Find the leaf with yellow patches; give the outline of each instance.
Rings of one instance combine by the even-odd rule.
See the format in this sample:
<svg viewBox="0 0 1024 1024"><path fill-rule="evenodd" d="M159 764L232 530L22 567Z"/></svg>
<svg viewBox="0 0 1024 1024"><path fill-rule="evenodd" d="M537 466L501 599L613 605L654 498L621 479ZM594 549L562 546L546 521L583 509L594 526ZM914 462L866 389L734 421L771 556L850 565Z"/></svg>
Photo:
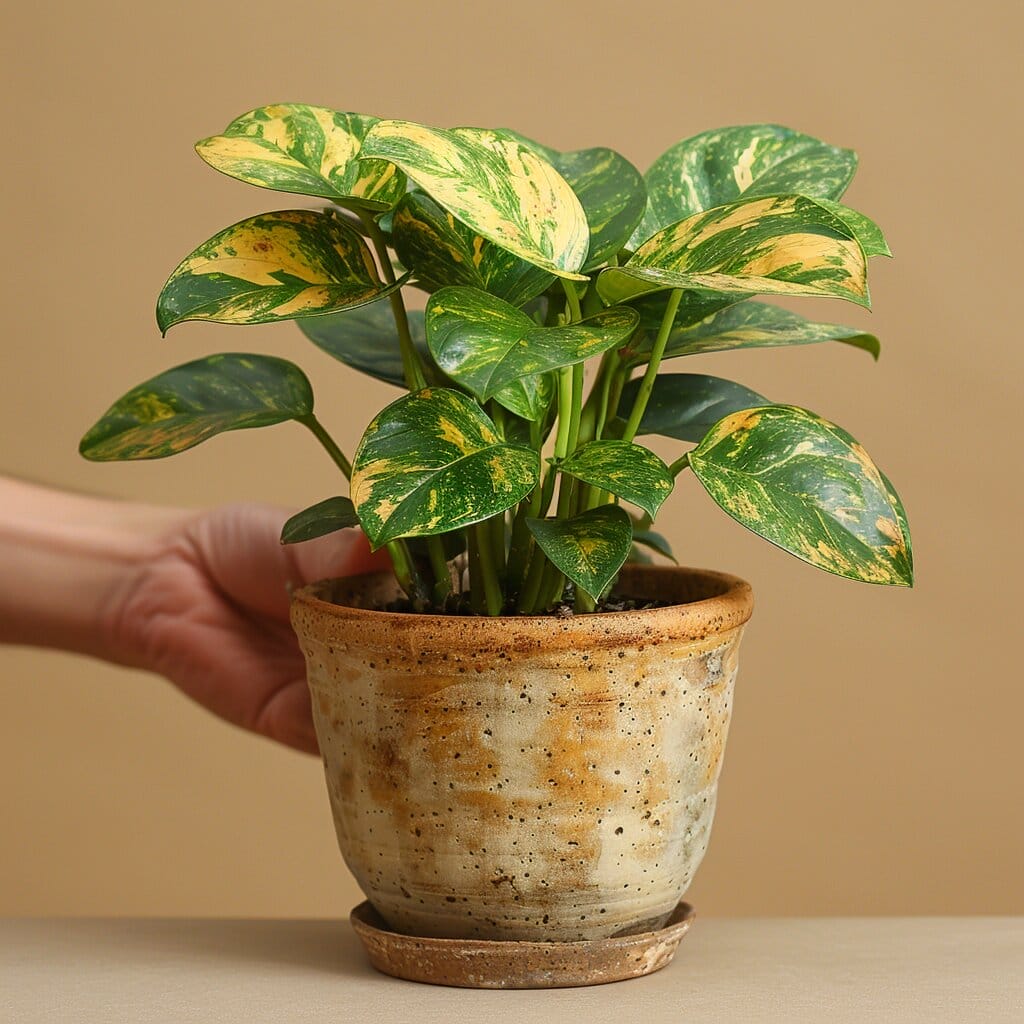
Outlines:
<svg viewBox="0 0 1024 1024"><path fill-rule="evenodd" d="M300 104L278 104L254 109L230 122L223 134L201 140L194 148L207 164L227 175L262 188L326 198L346 206L381 212L392 208L406 191L405 175L388 161L363 158L360 151L366 134L379 119L375 117Z"/></svg>
<svg viewBox="0 0 1024 1024"><path fill-rule="evenodd" d="M799 295L843 298L864 306L869 306L866 257L853 228L831 207L803 195L746 198L697 214L663 229L642 245L624 266L604 269L598 280L598 289L606 302L620 302L643 293L668 289L688 289L744 295L757 294Z"/></svg>
<svg viewBox="0 0 1024 1024"><path fill-rule="evenodd" d="M493 423L471 397L445 388L430 388L401 398L384 409L368 427L354 458L351 485L352 499L364 529L375 549L397 538L446 533L499 514L522 499L533 488L539 473L539 455L529 448L501 441Z"/></svg>
<svg viewBox="0 0 1024 1024"><path fill-rule="evenodd" d="M563 278L586 279L579 272L587 257L590 231L582 204L564 178L530 147L504 131L475 128L438 129L406 121L379 121L368 133L363 143L363 154L393 162L454 217L482 236L530 263Z"/></svg>
<svg viewBox="0 0 1024 1024"><path fill-rule="evenodd" d="M906 517L898 496L862 448L846 431L806 410L782 405L737 411L720 420L689 455L689 465L715 502L742 525L814 566L841 576L870 583L911 586L913 571Z"/></svg>
<svg viewBox="0 0 1024 1024"><path fill-rule="evenodd" d="M86 434L80 444L80 454L92 461L140 460L162 458L181 452L225 431L261 427L310 416L313 410L313 394L306 376L292 363L273 357L251 354L220 354L193 361L167 371L132 389L116 402Z"/></svg>
<svg viewBox="0 0 1024 1024"><path fill-rule="evenodd" d="M375 264L364 239L347 224L331 213L297 210L266 213L242 221L222 231L194 250L172 273L158 298L157 319L162 332L185 320L207 320L236 324L261 323L319 315L359 306L389 294L405 282L385 286L379 281Z"/></svg>
<svg viewBox="0 0 1024 1024"><path fill-rule="evenodd" d="M565 459L559 467L561 472L613 494L640 507L653 518L673 488L674 480L665 463L649 449L637 444L620 440L595 440L583 445Z"/></svg>
<svg viewBox="0 0 1024 1024"><path fill-rule="evenodd" d="M597 601L613 580L629 554L632 543L632 524L628 513L618 505L602 505L569 519L527 519L527 525L538 545L551 562L572 582Z"/></svg>

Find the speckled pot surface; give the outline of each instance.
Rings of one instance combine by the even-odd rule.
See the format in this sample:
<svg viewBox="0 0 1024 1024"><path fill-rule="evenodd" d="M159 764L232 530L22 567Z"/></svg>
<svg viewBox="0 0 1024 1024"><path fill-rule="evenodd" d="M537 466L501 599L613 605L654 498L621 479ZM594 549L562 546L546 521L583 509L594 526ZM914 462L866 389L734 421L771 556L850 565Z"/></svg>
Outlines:
<svg viewBox="0 0 1024 1024"><path fill-rule="evenodd" d="M547 941L591 940L660 928L678 904L707 848L730 713L741 632L753 609L750 587L736 577L701 570L637 567L624 570L619 592L673 606L560 619L549 616L488 618L414 615L370 610L393 594L393 582L384 574L317 584L295 593L291 617L307 661L315 720L341 853L364 891L391 929L419 936Z"/></svg>

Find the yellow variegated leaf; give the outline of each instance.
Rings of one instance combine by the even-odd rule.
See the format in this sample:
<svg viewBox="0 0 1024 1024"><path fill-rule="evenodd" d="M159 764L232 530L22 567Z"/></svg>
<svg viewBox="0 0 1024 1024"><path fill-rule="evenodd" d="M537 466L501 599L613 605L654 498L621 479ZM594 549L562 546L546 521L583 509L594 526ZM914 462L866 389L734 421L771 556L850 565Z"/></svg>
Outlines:
<svg viewBox="0 0 1024 1024"><path fill-rule="evenodd" d="M549 162L524 143L503 131L474 128L436 129L409 121L379 121L366 135L362 153L394 163L452 215L482 236L538 267L565 278L586 280L579 272L587 257L590 233L585 211L571 187Z"/></svg>
<svg viewBox="0 0 1024 1024"><path fill-rule="evenodd" d="M390 293L402 284L384 286L378 279L375 263L363 238L342 220L328 212L298 210L267 213L241 221L204 242L178 266L167 281L158 300L157 319L162 332L185 320L204 320L240 324L261 323L312 316L363 305Z"/></svg>
<svg viewBox="0 0 1024 1024"><path fill-rule="evenodd" d="M372 116L338 112L322 107L297 104L280 104L258 108L238 117L221 134L197 142L196 153L211 166L229 176L263 188L327 198L344 205L377 211L391 209L405 193L405 177L391 162L362 158L360 152L365 134L379 120Z"/></svg>

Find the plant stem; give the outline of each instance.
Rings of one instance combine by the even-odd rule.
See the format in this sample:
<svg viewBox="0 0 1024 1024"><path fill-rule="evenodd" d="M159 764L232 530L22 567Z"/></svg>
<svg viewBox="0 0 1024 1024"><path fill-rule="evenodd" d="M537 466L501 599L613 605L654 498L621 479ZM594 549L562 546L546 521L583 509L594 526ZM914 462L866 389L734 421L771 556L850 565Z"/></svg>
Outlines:
<svg viewBox="0 0 1024 1024"><path fill-rule="evenodd" d="M623 434L623 440L632 441L639 427L654 385L667 342L682 295L682 289L673 289L667 305L658 334L653 345L651 355Z"/></svg>
<svg viewBox="0 0 1024 1024"><path fill-rule="evenodd" d="M480 546L475 527L469 527L467 531L467 540L469 571L470 597L470 606L473 613L481 616L484 612L484 592L481 584L482 574L480 559Z"/></svg>
<svg viewBox="0 0 1024 1024"><path fill-rule="evenodd" d="M689 467L689 453L686 453L669 465L669 471L674 477Z"/></svg>
<svg viewBox="0 0 1024 1024"><path fill-rule="evenodd" d="M547 561L539 547L535 547L534 552L518 604L518 611L522 614L534 614L536 607Z"/></svg>
<svg viewBox="0 0 1024 1024"><path fill-rule="evenodd" d="M561 278L561 283L566 296L568 310L570 314L570 323L577 322L582 319L582 314L579 299L575 289L574 283L564 278Z"/></svg>
<svg viewBox="0 0 1024 1024"><path fill-rule="evenodd" d="M427 386L419 356L413 343L401 289L396 289L389 295L389 299L398 334L404 374L407 386L410 392L416 392ZM357 214L365 227L376 252L386 284L394 284L396 280L386 241L372 214L357 208Z"/></svg>
<svg viewBox="0 0 1024 1024"><path fill-rule="evenodd" d="M501 615L504 602L494 561L492 548L488 534L490 529L487 519L471 527L475 536L478 552L478 564L480 572L480 582L483 586L487 614L492 617ZM474 588L477 581L473 581Z"/></svg>
<svg viewBox="0 0 1024 1024"><path fill-rule="evenodd" d="M310 414L308 418L304 418L299 421L310 430L325 449L347 480L351 480L352 467L350 462L319 421L314 415Z"/></svg>

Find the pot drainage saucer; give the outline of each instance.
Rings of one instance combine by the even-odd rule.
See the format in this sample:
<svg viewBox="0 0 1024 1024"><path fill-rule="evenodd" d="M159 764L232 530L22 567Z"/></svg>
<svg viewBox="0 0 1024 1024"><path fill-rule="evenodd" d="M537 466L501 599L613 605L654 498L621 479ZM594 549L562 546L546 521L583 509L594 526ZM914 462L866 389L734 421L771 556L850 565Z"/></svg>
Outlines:
<svg viewBox="0 0 1024 1024"><path fill-rule="evenodd" d="M695 915L691 904L680 902L663 928L639 934L595 940L568 942L552 942L435 938L406 935L391 930L367 900L353 909L350 919L375 969L391 976L431 984L473 988L512 989L570 987L602 984L650 974L669 964Z"/></svg>

